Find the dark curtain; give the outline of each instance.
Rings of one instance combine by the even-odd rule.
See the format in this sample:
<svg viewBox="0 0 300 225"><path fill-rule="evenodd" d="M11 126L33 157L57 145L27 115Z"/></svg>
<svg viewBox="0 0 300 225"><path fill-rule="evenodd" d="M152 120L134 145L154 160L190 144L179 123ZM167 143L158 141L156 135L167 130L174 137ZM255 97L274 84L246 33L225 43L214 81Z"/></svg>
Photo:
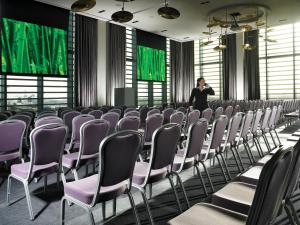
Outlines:
<svg viewBox="0 0 300 225"><path fill-rule="evenodd" d="M76 91L76 105L85 107L94 106L96 105L97 97L97 20L92 18L83 16L76 14L76 23L75 44L76 48L75 57L75 80L77 88Z"/></svg>
<svg viewBox="0 0 300 225"><path fill-rule="evenodd" d="M126 34L126 29L125 27L113 24L110 23L108 31L108 63L107 86L107 100L106 98L107 105L113 106L115 103L114 95L115 97L114 90L116 88L125 88L125 63Z"/></svg>
<svg viewBox="0 0 300 225"><path fill-rule="evenodd" d="M244 50L244 98L250 100L260 99L260 92L259 71L259 48L258 35L258 31L256 30L252 30L254 31L246 32L244 34L244 43L248 43L257 47L253 50L249 51Z"/></svg>
<svg viewBox="0 0 300 225"><path fill-rule="evenodd" d="M172 92L173 98L176 102L188 102L189 100L190 94L194 86L195 86L194 81L194 41L181 43L171 40L170 43L171 65L172 88Z"/></svg>
<svg viewBox="0 0 300 225"><path fill-rule="evenodd" d="M237 95L236 78L237 80L237 70L236 49L236 34L232 34L228 35L222 37L222 43L226 45L228 47L222 52L223 56L223 90L224 88L223 96L224 100L235 99L236 99Z"/></svg>

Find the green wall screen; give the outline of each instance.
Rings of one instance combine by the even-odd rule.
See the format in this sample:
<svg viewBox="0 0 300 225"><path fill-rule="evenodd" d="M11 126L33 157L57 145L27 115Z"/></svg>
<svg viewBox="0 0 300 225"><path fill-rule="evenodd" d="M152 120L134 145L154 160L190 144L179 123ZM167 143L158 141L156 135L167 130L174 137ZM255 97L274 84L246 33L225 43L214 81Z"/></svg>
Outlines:
<svg viewBox="0 0 300 225"><path fill-rule="evenodd" d="M166 52L163 50L156 49L138 45L137 50L137 74L138 80L151 81L165 81L166 79Z"/></svg>
<svg viewBox="0 0 300 225"><path fill-rule="evenodd" d="M23 22L11 19L3 18L2 20L1 45L1 72L7 74L20 74L66 76L67 74L67 32L61 29L38 25L26 22Z"/></svg>

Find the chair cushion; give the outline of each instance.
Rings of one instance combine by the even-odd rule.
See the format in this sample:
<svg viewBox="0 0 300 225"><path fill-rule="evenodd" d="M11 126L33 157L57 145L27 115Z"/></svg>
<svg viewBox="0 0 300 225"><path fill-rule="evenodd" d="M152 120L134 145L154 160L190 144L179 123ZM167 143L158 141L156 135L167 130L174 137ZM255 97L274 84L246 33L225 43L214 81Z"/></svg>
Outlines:
<svg viewBox="0 0 300 225"><path fill-rule="evenodd" d="M149 174L147 174L149 170L148 170L150 166L149 163L145 162L137 162L135 165L133 176L133 183L140 185L144 183L145 179L148 175ZM167 168L161 168L163 169L151 170L151 171L149 179L147 183L153 183L158 181L166 177L167 172Z"/></svg>
<svg viewBox="0 0 300 225"><path fill-rule="evenodd" d="M2 154L0 154L0 162L8 161L11 160L16 159L20 157L20 153L18 150L17 152L13 152Z"/></svg>
<svg viewBox="0 0 300 225"><path fill-rule="evenodd" d="M233 182L228 184L224 187L212 195L212 204L234 211L247 215L251 206L255 193L255 186L245 183L237 182Z"/></svg>
<svg viewBox="0 0 300 225"><path fill-rule="evenodd" d="M266 164L272 157L274 155L267 155L257 161L256 165L258 166L262 166Z"/></svg>
<svg viewBox="0 0 300 225"><path fill-rule="evenodd" d="M167 224L172 225L245 225L247 218L245 215L241 214L210 204L204 203L200 203L202 204L197 204L192 207L180 215L169 221Z"/></svg>
<svg viewBox="0 0 300 225"><path fill-rule="evenodd" d="M74 168L76 165L79 153L77 152L69 154L67 154L63 155L62 163L64 167L70 168ZM94 162L94 161L98 159L98 154L95 154L91 155L81 155L81 165L85 164L86 163L90 160Z"/></svg>
<svg viewBox="0 0 300 225"><path fill-rule="evenodd" d="M246 172L241 175L240 177L240 181L246 183L254 185L257 185L257 183L259 179L260 174L262 170L263 166L255 166L253 167Z"/></svg>
<svg viewBox="0 0 300 225"><path fill-rule="evenodd" d="M184 170L192 167L194 163L194 158L186 158L184 163L184 157L185 156L180 155L183 153L179 153L179 156L177 153L177 156L176 154L173 162L173 166L172 170L178 172L182 172L178 170L180 169L180 168L183 163L185 164L184 165L182 169L183 170Z"/></svg>
<svg viewBox="0 0 300 225"><path fill-rule="evenodd" d="M56 172L58 168L58 163L52 162L54 163L51 163L43 165L34 165L32 171L33 176L31 177L40 177L48 175ZM30 166L30 162L26 162L28 163L16 164L11 166L11 174L24 179L27 178L29 172Z"/></svg>
<svg viewBox="0 0 300 225"><path fill-rule="evenodd" d="M66 183L64 186L64 191L65 195L69 196L86 204L91 204L95 193L96 191L98 179L98 174L91 176L75 181ZM101 187L100 190L100 196L99 201L107 201L112 199L122 194L123 194L126 189L126 186L127 182L125 181L118 184L111 186L105 187Z"/></svg>

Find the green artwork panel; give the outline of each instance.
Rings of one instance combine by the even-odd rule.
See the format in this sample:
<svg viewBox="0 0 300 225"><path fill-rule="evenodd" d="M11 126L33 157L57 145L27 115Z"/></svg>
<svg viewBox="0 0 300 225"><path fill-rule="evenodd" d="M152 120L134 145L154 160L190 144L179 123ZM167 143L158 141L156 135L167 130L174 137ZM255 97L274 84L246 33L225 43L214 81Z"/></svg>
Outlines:
<svg viewBox="0 0 300 225"><path fill-rule="evenodd" d="M53 75L58 75L63 76L67 75L67 32L61 29L53 28L15 20L4 18L2 20L1 44L2 72L4 73L19 74L30 74Z"/></svg>
<svg viewBox="0 0 300 225"><path fill-rule="evenodd" d="M143 46L138 46L137 53L137 70L138 80L157 81L165 81L166 79L166 52L163 50L156 49Z"/></svg>

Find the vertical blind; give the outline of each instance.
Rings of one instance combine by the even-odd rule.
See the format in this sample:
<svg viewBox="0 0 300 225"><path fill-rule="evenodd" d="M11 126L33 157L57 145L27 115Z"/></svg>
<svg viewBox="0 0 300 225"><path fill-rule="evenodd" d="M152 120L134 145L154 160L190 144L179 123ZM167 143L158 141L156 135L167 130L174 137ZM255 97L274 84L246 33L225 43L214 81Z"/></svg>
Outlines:
<svg viewBox="0 0 300 225"><path fill-rule="evenodd" d="M222 52L217 52L212 49L219 43L219 37L213 37L210 39L214 42L210 44L203 47L202 43L208 41L208 39L203 39L194 41L194 59L195 63L194 67L195 77L195 85L196 81L199 77L204 77L209 85L213 88L215 92L215 96L208 96L208 99L212 100L215 99L222 99L223 88L222 67Z"/></svg>

